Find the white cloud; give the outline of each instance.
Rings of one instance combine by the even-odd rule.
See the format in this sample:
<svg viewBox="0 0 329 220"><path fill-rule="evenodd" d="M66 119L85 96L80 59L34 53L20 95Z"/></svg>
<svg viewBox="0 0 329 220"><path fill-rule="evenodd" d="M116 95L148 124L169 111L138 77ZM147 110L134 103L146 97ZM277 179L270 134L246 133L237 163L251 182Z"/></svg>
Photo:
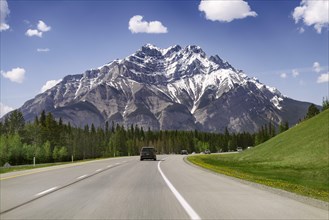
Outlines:
<svg viewBox="0 0 329 220"><path fill-rule="evenodd" d="M10 27L8 24L4 23L1 22L0 25L0 32L6 30L8 30Z"/></svg>
<svg viewBox="0 0 329 220"><path fill-rule="evenodd" d="M302 27L298 28L297 29L300 34L301 34L305 32L305 29Z"/></svg>
<svg viewBox="0 0 329 220"><path fill-rule="evenodd" d="M324 83L329 82L329 72L325 74L322 74L318 77L317 82L318 83Z"/></svg>
<svg viewBox="0 0 329 220"><path fill-rule="evenodd" d="M35 29L28 29L25 34L26 36L31 37L33 36L42 37L42 32Z"/></svg>
<svg viewBox="0 0 329 220"><path fill-rule="evenodd" d="M11 27L6 23L6 19L10 12L7 1L5 0L0 0L0 31L4 31L9 29Z"/></svg>
<svg viewBox="0 0 329 220"><path fill-rule="evenodd" d="M51 29L51 27L46 25L42 20L39 20L37 25L37 29L28 29L25 34L27 36L31 37L33 36L42 37L43 33L46 32L50 31Z"/></svg>
<svg viewBox="0 0 329 220"><path fill-rule="evenodd" d="M318 73L320 72L322 68L321 67L319 62L314 62L313 65L313 70Z"/></svg>
<svg viewBox="0 0 329 220"><path fill-rule="evenodd" d="M51 27L46 25L42 20L39 20L37 27L39 31L43 32L47 32L51 30Z"/></svg>
<svg viewBox="0 0 329 220"><path fill-rule="evenodd" d="M22 21L27 25L30 25L30 21L25 19L25 20Z"/></svg>
<svg viewBox="0 0 329 220"><path fill-rule="evenodd" d="M43 85L40 91L43 93L44 92L53 87L57 84L63 80L61 79L57 80L50 80L45 83L45 85Z"/></svg>
<svg viewBox="0 0 329 220"><path fill-rule="evenodd" d="M37 48L37 52L48 52L51 50L48 48Z"/></svg>
<svg viewBox="0 0 329 220"><path fill-rule="evenodd" d="M286 73L282 73L281 72L280 77L284 79L287 78L287 74Z"/></svg>
<svg viewBox="0 0 329 220"><path fill-rule="evenodd" d="M296 77L300 75L298 74L300 74L298 70L294 69L293 68L292 73L293 77Z"/></svg>
<svg viewBox="0 0 329 220"><path fill-rule="evenodd" d="M14 110L15 109L9 106L6 106L6 105L0 102L0 117L1 117L8 113L9 112Z"/></svg>
<svg viewBox="0 0 329 220"><path fill-rule="evenodd" d="M233 21L235 19L242 19L247 17L249 16L254 17L258 16L256 12L252 11L248 3L242 0L226 1L214 1L202 0L199 5L199 11L204 12L207 19L212 21L229 22Z"/></svg>
<svg viewBox="0 0 329 220"><path fill-rule="evenodd" d="M150 33L154 34L163 33L167 33L167 27L163 26L161 22L159 21L154 21L146 22L148 21L143 21L143 16L139 15L136 15L129 19L129 30L133 33Z"/></svg>
<svg viewBox="0 0 329 220"><path fill-rule="evenodd" d="M9 79L10 81L18 83L22 83L24 81L25 73L26 72L25 69L18 67L17 68L13 68L12 70L7 72L1 71L2 76Z"/></svg>
<svg viewBox="0 0 329 220"><path fill-rule="evenodd" d="M301 20L302 20L305 25L310 26L314 26L315 30L320 34L322 30L322 28L328 26L329 24L329 1L327 0L302 0L299 6L295 8L292 14L296 24L297 23Z"/></svg>

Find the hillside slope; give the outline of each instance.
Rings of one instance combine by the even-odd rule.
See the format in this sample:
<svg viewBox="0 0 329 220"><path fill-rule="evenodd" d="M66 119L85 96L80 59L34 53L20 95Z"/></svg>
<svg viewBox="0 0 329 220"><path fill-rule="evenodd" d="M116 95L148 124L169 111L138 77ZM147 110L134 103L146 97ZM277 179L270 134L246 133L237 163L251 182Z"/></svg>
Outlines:
<svg viewBox="0 0 329 220"><path fill-rule="evenodd" d="M254 149L248 150L239 155L235 155L234 158L240 161L252 161L260 163L265 163L270 162L274 165L286 166L311 167L318 167L329 166L329 109L320 114L299 124L285 132L280 134L266 142L257 146Z"/></svg>
<svg viewBox="0 0 329 220"><path fill-rule="evenodd" d="M285 132L254 148L238 154L222 155L200 156L189 157L188 160L195 164L219 173L259 183L273 187L279 188L299 194L327 201L329 201L329 109L318 115L297 125Z"/></svg>

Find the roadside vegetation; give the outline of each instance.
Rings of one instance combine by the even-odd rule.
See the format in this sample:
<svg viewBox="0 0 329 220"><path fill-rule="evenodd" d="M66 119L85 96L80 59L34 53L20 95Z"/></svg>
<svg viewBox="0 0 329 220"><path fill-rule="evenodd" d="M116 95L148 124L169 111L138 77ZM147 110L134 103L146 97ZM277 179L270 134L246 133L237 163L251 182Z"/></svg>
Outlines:
<svg viewBox="0 0 329 220"><path fill-rule="evenodd" d="M263 142L277 134L271 121L268 125L262 126L258 134L252 134L245 132L236 134L230 133L227 128L223 134L217 133L210 133L195 131L157 131L145 130L141 127L134 125L126 128L118 124L110 123L106 123L104 127L100 127L96 128L93 124L84 126L84 128L79 128L63 123L61 119L56 121L51 113L42 112L33 122L26 123L21 112L15 110L5 118L3 123L0 121L0 167L6 164L12 165L33 164L34 157L37 164L71 161L72 155L75 160L80 160L121 156L127 156L138 155L142 146L153 146L157 149L158 153L179 153L184 149L190 152L200 152L208 149L213 152L234 150L238 146L245 148ZM280 131L288 129L288 127L281 126Z"/></svg>
<svg viewBox="0 0 329 220"><path fill-rule="evenodd" d="M64 162L60 163L56 163L40 164L35 165L37 166L31 165L14 166L8 167L0 167L0 174L8 173L10 172L21 171L34 169L39 168L41 168L53 166L65 164L67 164L70 162Z"/></svg>
<svg viewBox="0 0 329 220"><path fill-rule="evenodd" d="M276 129L274 123L270 121L259 128L258 132L252 134L247 132L237 133L232 133L226 128L223 133L209 133L197 131L153 131L149 129L145 130L141 127L134 125L127 127L121 125L108 122L102 127L95 127L94 124L86 125L82 128L75 127L68 123L64 123L61 119L56 120L51 113L43 111L31 122L26 122L22 113L18 110L14 110L3 119L0 123L0 167L33 164L34 159L37 164L66 162L73 160L81 160L101 158L138 155L142 146L154 146L159 154L179 153L184 149L190 153L194 152L198 153L207 150L214 152L224 152L236 150L238 146L243 149L260 144L289 129L288 122L283 122ZM306 119L318 114L319 110L314 106L310 106ZM329 103L327 98L324 102L323 109L328 108Z"/></svg>
<svg viewBox="0 0 329 220"><path fill-rule="evenodd" d="M80 160L61 162L46 163L38 164L34 164L36 165L31 164L14 166L6 167L0 167L0 174L8 173L16 171L21 171L34 169L48 167L56 166L60 165L73 164L78 164L87 162L92 161L103 159L104 158L101 158L97 159L92 159Z"/></svg>
<svg viewBox="0 0 329 220"><path fill-rule="evenodd" d="M311 197L329 202L329 110L326 110L321 113L311 117L285 132L280 134L266 142L259 145L251 149L246 150L242 153L225 155L209 155L193 156L187 157L189 161L195 164L219 173L255 182L269 186L286 190L302 195Z"/></svg>

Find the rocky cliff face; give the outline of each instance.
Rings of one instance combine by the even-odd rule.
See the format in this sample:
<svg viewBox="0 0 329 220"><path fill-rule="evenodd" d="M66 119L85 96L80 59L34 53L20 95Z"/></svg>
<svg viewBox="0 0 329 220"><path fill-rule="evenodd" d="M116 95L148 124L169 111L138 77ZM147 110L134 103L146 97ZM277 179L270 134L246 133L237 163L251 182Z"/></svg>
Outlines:
<svg viewBox="0 0 329 220"><path fill-rule="evenodd" d="M149 44L144 46L133 54L121 60L116 60L96 69L88 70L82 74L66 76L62 81L52 88L28 101L20 108L26 120L31 120L43 110L47 112L52 112L54 116L79 127L92 123L96 126L103 126L106 121L122 124L126 126L134 124L155 130L192 130L196 129L205 131L222 132L226 127L231 131L237 132L248 131L252 132L271 120L278 125L282 120L294 124L305 115L310 103L299 102L285 97L277 90L261 83L256 78L250 78L244 73L236 69L216 55L208 57L199 46L188 46L184 48L176 45L163 50Z"/></svg>

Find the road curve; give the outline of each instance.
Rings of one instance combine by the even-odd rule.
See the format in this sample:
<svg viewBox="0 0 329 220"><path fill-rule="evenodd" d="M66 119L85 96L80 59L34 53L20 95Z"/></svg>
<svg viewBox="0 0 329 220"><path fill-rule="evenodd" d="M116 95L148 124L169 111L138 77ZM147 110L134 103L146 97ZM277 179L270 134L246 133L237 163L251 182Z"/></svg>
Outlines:
<svg viewBox="0 0 329 220"><path fill-rule="evenodd" d="M0 219L198 219L328 219L329 215L328 210L317 208L240 182L224 176L211 173L187 164L180 155L163 156L159 154L158 161L139 161L139 157L132 157L108 159L73 165L69 165L2 175L0 176L1 202L1 210Z"/></svg>

